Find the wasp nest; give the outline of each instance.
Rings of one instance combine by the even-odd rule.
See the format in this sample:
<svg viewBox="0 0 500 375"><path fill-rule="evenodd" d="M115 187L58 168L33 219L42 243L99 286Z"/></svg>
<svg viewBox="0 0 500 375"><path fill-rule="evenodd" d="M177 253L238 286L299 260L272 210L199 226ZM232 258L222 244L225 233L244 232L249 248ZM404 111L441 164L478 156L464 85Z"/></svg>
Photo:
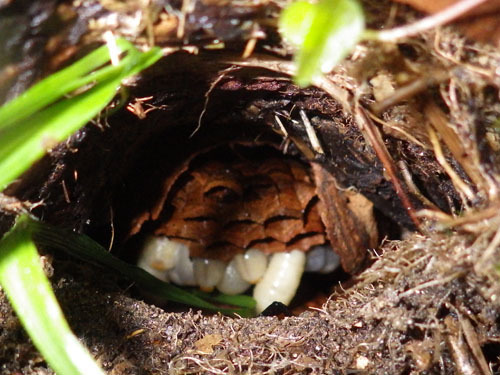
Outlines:
<svg viewBox="0 0 500 375"><path fill-rule="evenodd" d="M338 267L340 250L334 246L344 238L337 238L339 233L330 233L335 239L331 241L322 217L328 220L328 209L318 192L313 171L308 164L298 159L284 155L272 147L233 143L222 147L192 155L165 179L162 193L148 215L141 215L136 222L132 232L139 232L147 217L150 221L149 232L138 259L139 265L162 280L173 282L179 285L197 286L206 291L218 290L227 294L240 294L255 285L253 293L260 312L275 300L288 304L294 296L304 272L330 273ZM377 241L377 232L374 224L370 203L359 194L344 192L338 200L345 205L341 215L352 218L359 225L355 228L343 228L367 233L367 238L360 239L356 250L364 250ZM365 260L362 254L357 260L349 260L348 269L357 267ZM344 236L354 236L349 232L343 231Z"/></svg>

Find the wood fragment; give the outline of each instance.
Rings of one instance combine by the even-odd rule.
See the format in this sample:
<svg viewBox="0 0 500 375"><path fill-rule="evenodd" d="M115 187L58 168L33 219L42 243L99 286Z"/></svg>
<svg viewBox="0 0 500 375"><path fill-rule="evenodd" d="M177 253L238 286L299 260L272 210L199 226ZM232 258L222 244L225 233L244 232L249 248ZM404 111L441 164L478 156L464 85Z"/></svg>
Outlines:
<svg viewBox="0 0 500 375"><path fill-rule="evenodd" d="M371 222L359 214L369 212L372 207L364 207L356 213L349 209L350 193L352 192L339 190L332 175L326 171L323 167L315 163L312 166L317 192L320 199L319 211L324 224L327 236L333 248L340 256L342 266L346 272L353 272L359 268L367 258L368 252L367 250L375 246L378 239L378 234L371 218Z"/></svg>
<svg viewBox="0 0 500 375"><path fill-rule="evenodd" d="M322 148L316 133L309 120L306 114L303 110L300 110L299 112L308 136L310 142L312 147L315 152L320 154L324 154L324 152Z"/></svg>
<svg viewBox="0 0 500 375"><path fill-rule="evenodd" d="M407 193L403 187L398 177L395 165L383 141L379 131L367 115L365 110L361 106L357 105L354 114L361 132L374 149L375 153L385 168L388 176L393 185L397 195L406 209L409 216L417 229L422 230L419 219Z"/></svg>
<svg viewBox="0 0 500 375"><path fill-rule="evenodd" d="M469 319L460 315L459 314L459 319L460 325L462 329L466 340L473 355L477 363L480 368L483 375L491 375L491 372L487 362L481 349L479 341L476 333Z"/></svg>
<svg viewBox="0 0 500 375"><path fill-rule="evenodd" d="M446 341L453 358L457 373L467 375L472 375L483 374L481 370L474 361L474 358L464 338L463 332L461 330L458 322L450 316L448 316L443 320L447 330Z"/></svg>

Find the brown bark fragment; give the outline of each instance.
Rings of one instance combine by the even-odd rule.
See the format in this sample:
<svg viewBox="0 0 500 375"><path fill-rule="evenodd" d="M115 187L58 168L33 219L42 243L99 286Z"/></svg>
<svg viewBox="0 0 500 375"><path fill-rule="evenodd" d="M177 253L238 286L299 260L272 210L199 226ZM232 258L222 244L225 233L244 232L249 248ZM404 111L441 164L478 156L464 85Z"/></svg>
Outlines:
<svg viewBox="0 0 500 375"><path fill-rule="evenodd" d="M348 272L353 272L361 266L365 260L368 254L367 249L375 246L378 238L378 234L371 213L372 206L370 202L362 203L362 198L347 191L338 190L334 177L318 164L312 164L312 168L316 184L317 193L320 199L318 209L326 230L326 234L334 250L340 255L342 267ZM352 208L356 208L356 211L350 211L349 204Z"/></svg>

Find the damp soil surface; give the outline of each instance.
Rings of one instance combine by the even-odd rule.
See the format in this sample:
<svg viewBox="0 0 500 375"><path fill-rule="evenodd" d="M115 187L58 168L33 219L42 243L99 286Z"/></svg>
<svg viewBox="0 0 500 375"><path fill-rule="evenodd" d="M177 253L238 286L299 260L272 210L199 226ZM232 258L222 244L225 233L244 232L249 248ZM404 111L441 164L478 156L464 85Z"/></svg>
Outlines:
<svg viewBox="0 0 500 375"><path fill-rule="evenodd" d="M272 155L281 154L310 169L315 185L323 236L341 257L342 269L329 278L310 277L287 314L244 318L199 311L157 300L110 270L76 262L67 255L41 249L57 296L74 332L109 374L389 374L489 374L500 371L499 279L495 264L499 258L500 190L498 123L500 116L499 45L469 39L451 25L389 43L363 42L348 59L316 85L302 90L289 77L292 49L280 40L275 21L285 2L225 2L194 1L189 8L177 2L76 2L34 1L23 7L19 2L0 2L0 25L10 25L10 31L0 43L11 61L0 73L2 101L13 97L38 79L68 64L100 42L107 29L143 48L154 43L165 48L165 57L137 78L125 83L126 103L120 106L121 95L96 119L54 149L2 194L0 228L7 231L16 207L23 206L48 223L91 236L116 255L132 262L144 231L155 227L158 203L166 199L170 187L188 169L186 162L212 153L222 162L227 149L240 144ZM0 372L7 374L51 374L2 295L0 306ZM363 2L369 28L388 28L409 23L423 16L405 5L367 0ZM368 204L360 205L353 194L359 194ZM223 186L233 186L228 176Z"/></svg>

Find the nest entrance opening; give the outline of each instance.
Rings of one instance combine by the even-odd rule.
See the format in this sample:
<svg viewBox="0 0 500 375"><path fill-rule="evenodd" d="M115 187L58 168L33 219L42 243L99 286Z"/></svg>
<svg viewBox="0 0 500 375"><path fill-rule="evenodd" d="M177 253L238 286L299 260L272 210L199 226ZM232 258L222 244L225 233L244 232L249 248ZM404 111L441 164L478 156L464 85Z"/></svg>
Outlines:
<svg viewBox="0 0 500 375"><path fill-rule="evenodd" d="M285 154L278 143L254 140L229 142L184 154L182 160L163 171L164 175L157 174L147 183L151 187L156 186L157 196L143 204L141 212L132 218L125 248L127 252L126 257L162 280L185 286L195 286L207 291L218 290L227 294L240 294L253 288L259 312L275 300L300 308L307 306L320 306L330 294L333 286L350 277L339 266L340 261L337 249L333 248L322 216L328 209L318 194L315 173L310 163L297 153Z"/></svg>
<svg viewBox="0 0 500 375"><path fill-rule="evenodd" d="M235 254L244 257L248 251L259 250L270 264L272 256L297 251L303 256L316 246L330 245L339 256L342 268L351 275L367 265L368 249L377 247L379 238L371 202L361 195L343 187L350 186L362 176L362 188L371 199L392 188L380 176L381 170L363 144L358 130L349 117L343 116L338 104L316 88L301 91L287 80L268 72L243 70L226 75L213 87L213 77L220 77L221 64L207 62L199 56L188 56L173 55L168 64L158 66L143 76L131 93L131 105L107 119L124 150L124 158L129 164L117 170L113 190L104 192L112 201L114 224L114 253L136 263L138 254L150 237L166 238L187 249L188 255L181 257L189 269L192 258L202 259L200 267L207 275L224 268L207 261L214 260L228 265ZM324 147L323 156L315 154L301 119L306 115ZM94 227L109 236L109 221L100 219L107 217L106 206L93 205ZM185 277L178 272L168 280L193 285L194 276ZM132 104L147 106L141 98L148 98L148 111L130 111ZM207 290L218 287L212 278L202 286ZM281 116L286 135L274 119ZM329 265L330 257L317 252ZM126 128L116 134L118 126Z"/></svg>

